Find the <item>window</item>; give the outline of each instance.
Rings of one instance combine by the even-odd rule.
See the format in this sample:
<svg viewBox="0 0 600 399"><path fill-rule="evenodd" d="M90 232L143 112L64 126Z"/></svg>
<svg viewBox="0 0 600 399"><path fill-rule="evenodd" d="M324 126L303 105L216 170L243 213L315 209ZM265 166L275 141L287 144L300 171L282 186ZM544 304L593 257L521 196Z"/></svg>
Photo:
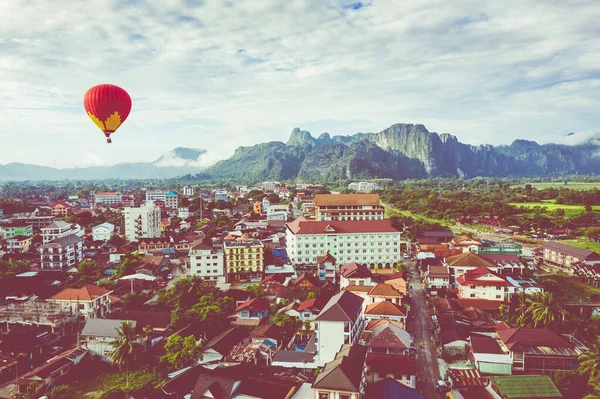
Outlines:
<svg viewBox="0 0 600 399"><path fill-rule="evenodd" d="M351 395L343 394L339 394L339 399L351 399Z"/></svg>
<svg viewBox="0 0 600 399"><path fill-rule="evenodd" d="M500 299L501 297L501 295L496 295L496 299Z"/></svg>
<svg viewBox="0 0 600 399"><path fill-rule="evenodd" d="M319 392L318 395L318 399L329 399L330 397L330 393L324 392Z"/></svg>

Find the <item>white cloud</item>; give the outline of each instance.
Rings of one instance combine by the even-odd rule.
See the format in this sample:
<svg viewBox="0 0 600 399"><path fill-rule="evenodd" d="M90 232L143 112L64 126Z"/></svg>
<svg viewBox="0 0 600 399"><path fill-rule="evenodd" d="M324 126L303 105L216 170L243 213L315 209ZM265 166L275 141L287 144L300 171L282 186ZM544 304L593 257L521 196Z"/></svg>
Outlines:
<svg viewBox="0 0 600 399"><path fill-rule="evenodd" d="M222 2L206 0L197 7L188 7L189 1L115 1L80 2L35 0L27 2L0 2L0 15L11 15L0 24L0 134L0 163L15 161L53 165L79 166L84 160L73 154L95 154L106 162L150 161L177 146L207 149L209 162L231 155L237 146L275 140L286 141L292 128L308 126L315 137L325 130L339 134L381 130L396 122L422 123L432 131L449 132L465 142L502 144L521 137L542 142L558 141L569 132L598 131L600 90L600 59L594 50L600 46L597 28L600 6L599 2L542 2L531 0L497 2L463 1L376 1L357 10L343 8L349 2L315 0ZM133 99L133 112L108 146L82 109L82 96L91 85L106 82L118 84L130 92Z"/></svg>

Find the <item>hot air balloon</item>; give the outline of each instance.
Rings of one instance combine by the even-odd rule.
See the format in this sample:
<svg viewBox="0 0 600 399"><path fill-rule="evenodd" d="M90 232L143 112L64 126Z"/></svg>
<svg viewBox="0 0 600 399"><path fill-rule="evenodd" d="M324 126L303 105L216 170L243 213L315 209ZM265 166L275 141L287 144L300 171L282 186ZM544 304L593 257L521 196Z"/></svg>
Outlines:
<svg viewBox="0 0 600 399"><path fill-rule="evenodd" d="M131 98L125 90L115 85L107 84L103 84L92 87L88 90L84 97L84 107L92 121L103 131L107 139L107 143L112 143L110 135L116 131L127 118L131 110L132 103Z"/></svg>

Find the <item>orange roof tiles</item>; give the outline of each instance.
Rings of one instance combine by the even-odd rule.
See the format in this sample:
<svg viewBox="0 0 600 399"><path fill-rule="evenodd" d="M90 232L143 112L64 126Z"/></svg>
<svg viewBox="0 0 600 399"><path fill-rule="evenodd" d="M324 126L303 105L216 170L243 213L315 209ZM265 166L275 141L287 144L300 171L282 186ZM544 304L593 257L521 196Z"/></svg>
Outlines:
<svg viewBox="0 0 600 399"><path fill-rule="evenodd" d="M334 205L380 205L380 199L378 194L316 194L313 201L315 206Z"/></svg>
<svg viewBox="0 0 600 399"><path fill-rule="evenodd" d="M392 285L383 283L381 283L372 288L368 293L369 296L375 296L396 297L400 297L402 296L399 291L395 289Z"/></svg>
<svg viewBox="0 0 600 399"><path fill-rule="evenodd" d="M403 317L407 315L403 311L401 306L395 304L388 301L382 301L372 304L371 304L366 307L365 314L395 316Z"/></svg>
<svg viewBox="0 0 600 399"><path fill-rule="evenodd" d="M110 293L111 291L105 289L97 286L88 284L83 287L79 288L68 288L61 291L49 299L52 300L60 300L71 301L75 300L86 301L91 301L99 297Z"/></svg>
<svg viewBox="0 0 600 399"><path fill-rule="evenodd" d="M297 234L345 234L368 233L401 233L397 229L393 227L390 220L376 220L354 221L313 221L299 220L300 218L286 225L292 233Z"/></svg>
<svg viewBox="0 0 600 399"><path fill-rule="evenodd" d="M480 266L496 268L497 266L493 263L478 255L471 252L467 252L462 254L450 257L446 259L446 263L451 266Z"/></svg>

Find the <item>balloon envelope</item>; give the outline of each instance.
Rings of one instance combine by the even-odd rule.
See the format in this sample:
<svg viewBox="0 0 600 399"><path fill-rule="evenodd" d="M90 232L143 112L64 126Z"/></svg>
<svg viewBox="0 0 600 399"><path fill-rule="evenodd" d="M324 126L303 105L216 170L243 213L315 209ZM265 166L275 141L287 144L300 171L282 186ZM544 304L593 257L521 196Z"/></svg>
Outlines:
<svg viewBox="0 0 600 399"><path fill-rule="evenodd" d="M118 129L127 118L131 110L132 103L129 94L123 89L117 86L109 84L102 84L93 87L88 90L84 97L84 107L92 121L102 130L107 138Z"/></svg>

